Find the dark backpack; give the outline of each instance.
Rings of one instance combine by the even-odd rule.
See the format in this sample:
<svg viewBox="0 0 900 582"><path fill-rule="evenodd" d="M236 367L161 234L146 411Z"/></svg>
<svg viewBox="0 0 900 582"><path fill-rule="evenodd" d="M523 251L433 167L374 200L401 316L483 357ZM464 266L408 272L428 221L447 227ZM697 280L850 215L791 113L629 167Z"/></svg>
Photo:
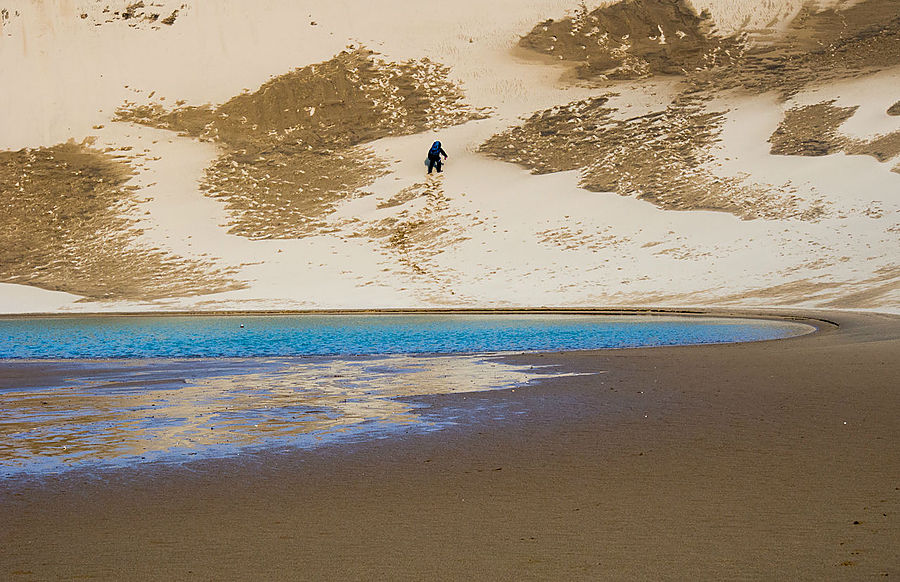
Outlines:
<svg viewBox="0 0 900 582"><path fill-rule="evenodd" d="M429 157L436 157L440 154L441 146L440 142L434 142L434 143L428 153Z"/></svg>

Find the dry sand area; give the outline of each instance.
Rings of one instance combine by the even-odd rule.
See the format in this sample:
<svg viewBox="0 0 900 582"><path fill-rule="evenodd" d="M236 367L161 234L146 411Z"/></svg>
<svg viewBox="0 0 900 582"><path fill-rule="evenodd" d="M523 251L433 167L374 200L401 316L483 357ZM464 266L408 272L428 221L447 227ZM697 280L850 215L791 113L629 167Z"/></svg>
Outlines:
<svg viewBox="0 0 900 582"><path fill-rule="evenodd" d="M454 421L441 430L304 449L262 452L229 459L178 464L143 464L113 471L73 471L37 478L9 478L0 483L0 578L12 580L144 579L591 580L725 580L738 579L851 580L900 576L900 458L898 454L900 317L826 312L805 314L820 331L791 339L741 344L518 355L505 358L509 363L551 367L548 378L533 385L494 391L398 398L397 406L411 401L425 420ZM8 362L1 373L11 382L53 382L60 367Z"/></svg>
<svg viewBox="0 0 900 582"><path fill-rule="evenodd" d="M898 277L900 162L900 13L895 0L678 0L473 2L433 11L392 0L364 12L353 2L133 2L5 0L0 6L0 91L0 198L9 211L0 215L0 312L56 311L670 305L768 305L896 310L900 304ZM421 160L434 139L440 139L452 157L444 175L427 177Z"/></svg>

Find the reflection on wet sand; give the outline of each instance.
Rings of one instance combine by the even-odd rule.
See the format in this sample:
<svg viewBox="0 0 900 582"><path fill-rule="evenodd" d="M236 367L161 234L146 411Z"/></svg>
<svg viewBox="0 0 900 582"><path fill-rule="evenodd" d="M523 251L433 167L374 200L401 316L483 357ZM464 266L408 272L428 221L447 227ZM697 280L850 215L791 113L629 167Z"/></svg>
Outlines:
<svg viewBox="0 0 900 582"><path fill-rule="evenodd" d="M301 446L334 436L388 430L404 425L424 426L415 410L417 405L401 400L405 397L511 388L547 376L547 372L536 372L474 356L396 357L360 359L277 360L251 361L246 368L229 364L198 379L183 379L173 362L157 361L119 372L112 382L106 372L109 363L89 363L86 375L50 388L16 389L2 394L4 405L0 425L0 464L4 473L54 470L82 462L126 463L149 459L183 460L193 455L228 455L245 448L279 444ZM171 367L169 376L159 373L159 368Z"/></svg>

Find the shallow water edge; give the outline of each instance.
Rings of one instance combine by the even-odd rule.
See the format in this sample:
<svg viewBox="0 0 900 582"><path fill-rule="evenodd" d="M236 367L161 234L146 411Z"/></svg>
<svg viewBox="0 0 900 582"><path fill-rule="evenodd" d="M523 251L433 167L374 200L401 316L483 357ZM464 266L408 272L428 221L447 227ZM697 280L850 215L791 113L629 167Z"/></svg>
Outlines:
<svg viewBox="0 0 900 582"><path fill-rule="evenodd" d="M574 374L554 367L515 364L497 356L540 352L514 349L500 353L330 355L212 358L42 359L0 359L0 395L5 407L0 422L0 475L53 474L76 468L113 468L151 462L183 462L200 458L222 458L270 448L310 448L323 444L387 438L400 433L440 430L458 421L424 414L422 397L513 389ZM813 330L812 322L790 321ZM497 410L499 417L517 413ZM698 317L691 321L706 322L709 317Z"/></svg>

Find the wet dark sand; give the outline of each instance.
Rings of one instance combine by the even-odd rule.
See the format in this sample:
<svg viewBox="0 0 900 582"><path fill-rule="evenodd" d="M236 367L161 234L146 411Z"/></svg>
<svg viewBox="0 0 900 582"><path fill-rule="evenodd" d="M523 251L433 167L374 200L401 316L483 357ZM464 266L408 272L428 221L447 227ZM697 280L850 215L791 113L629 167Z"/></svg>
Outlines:
<svg viewBox="0 0 900 582"><path fill-rule="evenodd" d="M433 417L460 419L456 428L389 439L177 466L146 466L94 475L75 473L39 481L7 480L0 485L0 578L14 580L75 579L659 579L849 579L900 575L900 430L900 316L830 313L818 334L763 343L515 356L514 361L558 364L572 371L607 371L597 375L552 379L532 388L426 398Z"/></svg>

